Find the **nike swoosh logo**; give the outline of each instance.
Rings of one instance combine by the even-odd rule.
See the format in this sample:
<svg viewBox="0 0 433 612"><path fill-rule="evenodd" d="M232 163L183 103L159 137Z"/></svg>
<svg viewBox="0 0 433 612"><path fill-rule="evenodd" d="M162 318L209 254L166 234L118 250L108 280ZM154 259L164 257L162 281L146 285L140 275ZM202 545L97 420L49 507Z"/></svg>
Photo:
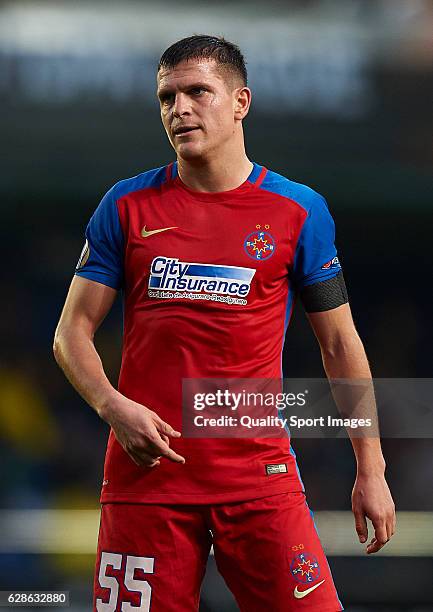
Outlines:
<svg viewBox="0 0 433 612"><path fill-rule="evenodd" d="M322 584L325 582L325 579L320 582L314 585L308 589L304 591L298 591L298 587L296 586L294 590L294 597L297 599L301 599L307 596L308 595L316 589Z"/></svg>
<svg viewBox="0 0 433 612"><path fill-rule="evenodd" d="M146 226L145 225L141 231L141 235L144 239L154 234L162 232L173 229L177 229L177 226L175 226L163 228L152 230L146 230Z"/></svg>

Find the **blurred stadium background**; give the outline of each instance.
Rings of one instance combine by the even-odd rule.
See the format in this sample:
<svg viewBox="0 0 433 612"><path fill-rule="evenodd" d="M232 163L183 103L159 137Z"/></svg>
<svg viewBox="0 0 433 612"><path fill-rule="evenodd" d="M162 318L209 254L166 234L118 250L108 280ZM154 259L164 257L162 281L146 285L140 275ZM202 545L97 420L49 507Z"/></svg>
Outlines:
<svg viewBox="0 0 433 612"><path fill-rule="evenodd" d="M0 374L0 589L69 589L74 612L88 611L98 522L98 499L107 429L66 382L51 356L52 336L82 244L85 225L104 192L117 180L165 163L174 157L160 125L155 96L155 64L160 54L172 41L192 33L219 33L240 44L247 58L254 103L245 126L249 157L300 182L308 183L326 196L337 223L337 240L355 317L376 377L430 377L432 362L432 304L433 152L433 3L429 0L287 0L262 2L235 0L207 4L188 2L9 2L0 3L0 122L3 155L0 182L3 305ZM342 600L348 611L433 611L433 433L425 431L425 439L383 440L389 479L399 513L399 529L394 541L373 558L367 558L356 541L350 509L350 495L355 465L348 440L299 440L294 443L303 477ZM319 350L300 308L296 310L284 356L285 376L322 376ZM98 333L97 344L112 381L118 376L121 336L121 306L119 302ZM227 612L237 609L217 573L211 556L202 596L202 612Z"/></svg>

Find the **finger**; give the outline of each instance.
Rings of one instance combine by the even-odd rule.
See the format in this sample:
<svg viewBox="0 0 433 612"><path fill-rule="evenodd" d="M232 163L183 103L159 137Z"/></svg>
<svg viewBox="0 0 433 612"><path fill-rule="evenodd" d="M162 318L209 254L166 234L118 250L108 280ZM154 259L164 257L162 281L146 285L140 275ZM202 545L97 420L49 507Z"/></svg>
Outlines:
<svg viewBox="0 0 433 612"><path fill-rule="evenodd" d="M160 459L159 457L155 458L150 456L146 456L145 458L141 458L140 461L140 466L142 467L151 468L160 465Z"/></svg>
<svg viewBox="0 0 433 612"><path fill-rule="evenodd" d="M160 434L164 434L168 436L175 437L181 437L181 432L177 431L170 425L164 421L162 419L158 418L155 423L155 425L160 433Z"/></svg>
<svg viewBox="0 0 433 612"><path fill-rule="evenodd" d="M167 446L167 450L161 454L163 456L172 461L184 464L185 462L185 458L175 452Z"/></svg>
<svg viewBox="0 0 433 612"><path fill-rule="evenodd" d="M154 466L160 465L160 461L159 458L147 457L149 458L141 459L140 467L151 468L156 467Z"/></svg>
<svg viewBox="0 0 433 612"><path fill-rule="evenodd" d="M388 517L385 522L385 526L386 540L388 542L392 536L392 518L390 517Z"/></svg>
<svg viewBox="0 0 433 612"><path fill-rule="evenodd" d="M374 537L368 545L366 550L368 555L369 554L373 554L379 551L383 546L378 540Z"/></svg>
<svg viewBox="0 0 433 612"><path fill-rule="evenodd" d="M387 530L386 527L386 522L384 521L379 522L381 523L374 523L373 521L373 525L375 530L375 538L381 546L384 546L388 540Z"/></svg>
<svg viewBox="0 0 433 612"><path fill-rule="evenodd" d="M160 433L160 435L164 442L168 445L170 444L170 439L167 435Z"/></svg>
<svg viewBox="0 0 433 612"><path fill-rule="evenodd" d="M394 511L390 517L388 517L386 528L387 530L388 541L392 537L395 531L395 515Z"/></svg>
<svg viewBox="0 0 433 612"><path fill-rule="evenodd" d="M128 454L134 462L137 465L141 467L153 467L160 464L161 456L155 456L144 452L128 451Z"/></svg>
<svg viewBox="0 0 433 612"><path fill-rule="evenodd" d="M126 451L128 455L131 459L137 466L141 466L141 461L138 456L137 456L133 453L132 452L127 450L128 451Z"/></svg>
<svg viewBox="0 0 433 612"><path fill-rule="evenodd" d="M147 448L147 452L153 454L157 454L167 458L172 461L180 463L185 463L185 458L174 451L159 437L154 437L148 436L149 445L151 446L151 449Z"/></svg>
<svg viewBox="0 0 433 612"><path fill-rule="evenodd" d="M379 546L377 541L375 537L373 537L368 545L367 544L366 550L367 554L371 554L376 552L379 550Z"/></svg>
<svg viewBox="0 0 433 612"><path fill-rule="evenodd" d="M373 521L373 525L375 530L375 534L370 543L367 547L367 553L370 554L377 552L385 545L388 539L386 528L386 524L384 521L378 522Z"/></svg>
<svg viewBox="0 0 433 612"><path fill-rule="evenodd" d="M161 457L162 456L158 456L150 455L146 453L143 457L143 461L146 466L150 466L155 463L160 461Z"/></svg>
<svg viewBox="0 0 433 612"><path fill-rule="evenodd" d="M353 510L355 521L355 528L359 538L360 543L366 543L368 536L368 529L365 514L361 511Z"/></svg>

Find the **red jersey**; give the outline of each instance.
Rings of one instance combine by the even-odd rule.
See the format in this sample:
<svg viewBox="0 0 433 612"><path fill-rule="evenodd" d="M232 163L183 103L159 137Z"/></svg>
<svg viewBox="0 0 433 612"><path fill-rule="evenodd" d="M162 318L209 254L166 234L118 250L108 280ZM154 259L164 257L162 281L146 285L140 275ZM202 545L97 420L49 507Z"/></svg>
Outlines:
<svg viewBox="0 0 433 612"><path fill-rule="evenodd" d="M340 270L334 244L334 224L324 199L314 191L255 164L249 178L236 189L219 193L197 192L184 185L178 176L176 163L119 182L106 194L89 222L86 232L86 243L75 274L123 291L124 327L122 362L118 388L127 397L151 409L174 428L182 432L182 380L198 378L243 378L280 379L282 374L281 359L285 333L292 311L295 293L303 287L335 276ZM289 438L179 438L170 440L170 446L187 460L184 465L162 458L160 467L150 468L136 466L110 431L106 456L101 502L171 503L227 503L303 489ZM285 469L266 469L267 465L286 465Z"/></svg>

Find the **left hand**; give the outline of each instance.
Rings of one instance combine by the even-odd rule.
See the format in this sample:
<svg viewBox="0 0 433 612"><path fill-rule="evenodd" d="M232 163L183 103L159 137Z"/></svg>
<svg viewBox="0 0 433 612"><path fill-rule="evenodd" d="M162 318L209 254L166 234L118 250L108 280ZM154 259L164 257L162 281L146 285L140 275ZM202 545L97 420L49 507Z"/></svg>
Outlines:
<svg viewBox="0 0 433 612"><path fill-rule="evenodd" d="M378 552L390 539L395 531L396 523L395 506L390 491L383 473L378 474L372 473L373 474L362 475L358 474L352 492L352 509L355 519L355 526L361 543L365 543L368 538L368 531L366 517L370 519L374 528L374 536L366 548L367 554Z"/></svg>

